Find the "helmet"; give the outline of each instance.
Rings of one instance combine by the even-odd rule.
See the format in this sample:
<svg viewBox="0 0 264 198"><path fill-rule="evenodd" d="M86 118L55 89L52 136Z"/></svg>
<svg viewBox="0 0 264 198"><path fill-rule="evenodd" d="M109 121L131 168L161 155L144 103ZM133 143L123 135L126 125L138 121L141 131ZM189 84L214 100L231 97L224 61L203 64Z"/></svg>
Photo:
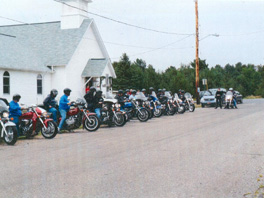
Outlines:
<svg viewBox="0 0 264 198"><path fill-rule="evenodd" d="M130 92L130 90L128 89L126 89L125 92Z"/></svg>
<svg viewBox="0 0 264 198"><path fill-rule="evenodd" d="M90 92L91 91L95 92L96 90L97 89L93 86L90 88Z"/></svg>
<svg viewBox="0 0 264 198"><path fill-rule="evenodd" d="M233 91L233 88L229 88L229 91Z"/></svg>
<svg viewBox="0 0 264 198"><path fill-rule="evenodd" d="M121 90L118 90L118 94L123 94L123 90L119 89Z"/></svg>
<svg viewBox="0 0 264 198"><path fill-rule="evenodd" d="M71 91L71 89L67 88L64 89L64 94L69 96Z"/></svg>
<svg viewBox="0 0 264 198"><path fill-rule="evenodd" d="M101 90L97 90L99 91L96 91L96 94L100 96L102 95L102 91Z"/></svg>
<svg viewBox="0 0 264 198"><path fill-rule="evenodd" d="M154 88L152 87L149 88L150 91L154 91Z"/></svg>
<svg viewBox="0 0 264 198"><path fill-rule="evenodd" d="M183 93L185 93L185 91L183 90L180 91Z"/></svg>
<svg viewBox="0 0 264 198"><path fill-rule="evenodd" d="M19 101L21 97L19 94L15 94L14 96L13 94L13 100L15 100L19 102Z"/></svg>
<svg viewBox="0 0 264 198"><path fill-rule="evenodd" d="M158 89L158 92L161 92L162 90L163 89Z"/></svg>
<svg viewBox="0 0 264 198"><path fill-rule="evenodd" d="M136 90L132 90L131 94L132 92L132 94L136 94Z"/></svg>
<svg viewBox="0 0 264 198"><path fill-rule="evenodd" d="M53 89L50 91L50 95L54 97L56 97L58 93L59 92L55 89Z"/></svg>
<svg viewBox="0 0 264 198"><path fill-rule="evenodd" d="M140 91L142 92L146 92L146 89L144 88Z"/></svg>
<svg viewBox="0 0 264 198"><path fill-rule="evenodd" d="M164 92L167 90L164 88L161 90Z"/></svg>

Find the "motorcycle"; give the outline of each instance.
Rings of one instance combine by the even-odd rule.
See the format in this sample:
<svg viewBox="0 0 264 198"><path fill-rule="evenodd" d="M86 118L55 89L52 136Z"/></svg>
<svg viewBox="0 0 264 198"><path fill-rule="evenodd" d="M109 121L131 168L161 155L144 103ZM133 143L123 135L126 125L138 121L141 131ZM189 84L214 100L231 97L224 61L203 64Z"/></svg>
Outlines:
<svg viewBox="0 0 264 198"><path fill-rule="evenodd" d="M133 99L129 102L127 101L123 107L125 112L128 114L129 118L137 117L138 120L142 122L146 122L149 118L149 113L146 108L138 106L140 105L138 104L145 100L145 95L144 97L141 95L136 95L135 99Z"/></svg>
<svg viewBox="0 0 264 198"><path fill-rule="evenodd" d="M100 122L98 118L95 113L91 112L90 113L88 109L87 111L86 102L82 99L77 99L76 103L75 101L71 102L71 107L69 111L67 112L66 119L63 125L62 129L69 130L77 129L81 127L82 124L83 126L83 128L91 132L96 131L100 126ZM59 122L61 121L61 117L59 113L58 117L59 116L58 120Z"/></svg>
<svg viewBox="0 0 264 198"><path fill-rule="evenodd" d="M9 117L8 107L6 103L1 100L0 101L0 121L1 139L3 139L4 140L6 144L10 145L14 145L16 142L18 137L17 135L17 131L16 124L12 122L10 122Z"/></svg>
<svg viewBox="0 0 264 198"><path fill-rule="evenodd" d="M158 117L162 116L163 110L161 104L158 99L156 93L155 94L154 90L150 96L151 99L150 104L152 108L153 106L153 115L156 117Z"/></svg>
<svg viewBox="0 0 264 198"><path fill-rule="evenodd" d="M177 107L173 102L172 97L170 93L171 92L166 91L165 93L165 97L167 98L165 106L166 106L165 111L166 109L166 114L169 115L174 115L177 111Z"/></svg>
<svg viewBox="0 0 264 198"><path fill-rule="evenodd" d="M23 109L29 110L27 112L22 114L19 118L19 131L21 136L26 136L26 138L29 138L33 136L38 134L41 131L42 136L47 139L51 139L55 137L56 136L58 132L58 128L56 123L51 118L50 120L50 115L47 111L40 107L35 106L37 105L33 105L31 106Z"/></svg>
<svg viewBox="0 0 264 198"><path fill-rule="evenodd" d="M176 104L177 109L177 113L182 114L185 112L185 105L183 105L182 101L179 97L177 93L175 93L174 96L173 102L175 106Z"/></svg>
<svg viewBox="0 0 264 198"><path fill-rule="evenodd" d="M153 116L153 110L152 112L153 107L151 107L150 100L149 102L148 97L145 96L142 92L138 92L136 95L137 98L141 98L141 100L138 100L138 105L141 107L145 108L148 112L149 116L148 118L151 119Z"/></svg>
<svg viewBox="0 0 264 198"><path fill-rule="evenodd" d="M233 93L230 91L228 91L225 95L225 108L229 109L229 107L232 108L234 108L233 101Z"/></svg>
<svg viewBox="0 0 264 198"><path fill-rule="evenodd" d="M186 99L184 105L185 103L185 109L186 111L189 110L189 112L194 112L195 108L194 102L191 94L187 92L187 93L184 94L184 96Z"/></svg>
<svg viewBox="0 0 264 198"><path fill-rule="evenodd" d="M111 127L112 126L114 125L120 127L124 126L126 123L126 113L121 111L120 110L121 105L117 103L117 101L113 96L111 93L107 93L102 106L101 113L101 120L103 124L106 124Z"/></svg>

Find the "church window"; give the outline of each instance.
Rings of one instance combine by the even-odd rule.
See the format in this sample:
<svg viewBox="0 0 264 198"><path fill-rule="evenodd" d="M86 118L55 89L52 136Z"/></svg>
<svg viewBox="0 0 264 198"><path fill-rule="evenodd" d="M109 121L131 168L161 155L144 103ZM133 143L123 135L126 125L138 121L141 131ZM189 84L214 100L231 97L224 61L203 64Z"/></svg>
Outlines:
<svg viewBox="0 0 264 198"><path fill-rule="evenodd" d="M10 94L10 76L9 72L5 71L3 75L3 93L6 94Z"/></svg>
<svg viewBox="0 0 264 198"><path fill-rule="evenodd" d="M38 74L37 79L37 94L42 94L42 75L40 74Z"/></svg>

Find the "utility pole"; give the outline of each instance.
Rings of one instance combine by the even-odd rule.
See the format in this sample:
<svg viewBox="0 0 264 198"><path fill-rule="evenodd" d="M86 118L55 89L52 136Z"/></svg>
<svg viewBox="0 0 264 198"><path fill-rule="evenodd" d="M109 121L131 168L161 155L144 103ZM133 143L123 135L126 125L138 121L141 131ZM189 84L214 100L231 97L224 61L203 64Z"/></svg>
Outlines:
<svg viewBox="0 0 264 198"><path fill-rule="evenodd" d="M198 12L198 0L194 0L195 2L195 7L196 23L196 65L195 69L196 73L196 88L195 92L196 94L196 98L197 104L200 104L200 98L198 90L199 88L199 29Z"/></svg>

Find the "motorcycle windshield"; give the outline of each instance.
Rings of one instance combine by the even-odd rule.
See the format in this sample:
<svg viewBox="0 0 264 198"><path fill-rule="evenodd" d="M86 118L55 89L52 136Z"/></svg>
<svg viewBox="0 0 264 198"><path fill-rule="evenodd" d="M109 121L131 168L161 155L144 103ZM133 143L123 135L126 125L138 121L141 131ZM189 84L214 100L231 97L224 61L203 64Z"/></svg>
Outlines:
<svg viewBox="0 0 264 198"><path fill-rule="evenodd" d="M86 103L84 99L79 98L75 101L80 104L85 104Z"/></svg>
<svg viewBox="0 0 264 198"><path fill-rule="evenodd" d="M187 93L184 94L185 98L188 99L192 99L192 95L191 94L187 92Z"/></svg>
<svg viewBox="0 0 264 198"><path fill-rule="evenodd" d="M157 97L157 96L155 92L153 91L152 90L151 96L155 97L156 99Z"/></svg>
<svg viewBox="0 0 264 198"><path fill-rule="evenodd" d="M0 112L8 111L8 107L4 101L0 100Z"/></svg>
<svg viewBox="0 0 264 198"><path fill-rule="evenodd" d="M114 97L112 93L108 92L106 93L106 97L104 98L109 99L114 99Z"/></svg>
<svg viewBox="0 0 264 198"><path fill-rule="evenodd" d="M178 94L176 92L174 95L174 99L177 100L179 99Z"/></svg>
<svg viewBox="0 0 264 198"><path fill-rule="evenodd" d="M233 93L230 91L228 91L225 96L225 99L228 100L232 100L233 96Z"/></svg>
<svg viewBox="0 0 264 198"><path fill-rule="evenodd" d="M165 94L166 97L170 99L173 97L171 95L170 92L166 91Z"/></svg>
<svg viewBox="0 0 264 198"><path fill-rule="evenodd" d="M142 92L138 92L136 95L136 99L139 100L147 100L147 99L143 93Z"/></svg>
<svg viewBox="0 0 264 198"><path fill-rule="evenodd" d="M230 91L229 90L226 94L226 95L233 96L233 93Z"/></svg>

